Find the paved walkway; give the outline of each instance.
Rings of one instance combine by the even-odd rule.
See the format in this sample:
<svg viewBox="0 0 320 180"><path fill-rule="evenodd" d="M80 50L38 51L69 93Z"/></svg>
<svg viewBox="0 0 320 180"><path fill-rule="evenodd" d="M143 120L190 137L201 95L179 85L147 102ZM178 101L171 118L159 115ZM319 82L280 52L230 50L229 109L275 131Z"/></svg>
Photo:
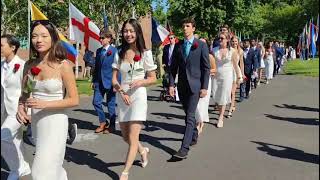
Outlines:
<svg viewBox="0 0 320 180"><path fill-rule="evenodd" d="M150 87L148 100L149 112L147 125L141 135L141 141L151 149L150 164L144 170L138 166L133 166L130 176L130 180L268 180L319 180L319 78L279 75L268 85L262 84L252 94L250 100L239 103L232 119L226 119L223 128L216 128L217 113L210 105L210 123L206 124L204 132L200 137L198 145L191 149L188 159L180 162L167 162L173 152L179 148L184 127L183 112L179 104L163 102L158 101L160 87ZM80 106L69 111L71 121L76 122L79 128L79 137L73 145L68 146L64 166L68 173L69 180L87 180L118 179L118 175L122 170L127 146L121 139L119 132L111 135L97 135L92 133L99 123L91 104L92 97L82 97ZM34 147L27 145L27 159L32 162ZM7 177L6 168L2 168L1 178ZM141 159L137 155L137 160Z"/></svg>

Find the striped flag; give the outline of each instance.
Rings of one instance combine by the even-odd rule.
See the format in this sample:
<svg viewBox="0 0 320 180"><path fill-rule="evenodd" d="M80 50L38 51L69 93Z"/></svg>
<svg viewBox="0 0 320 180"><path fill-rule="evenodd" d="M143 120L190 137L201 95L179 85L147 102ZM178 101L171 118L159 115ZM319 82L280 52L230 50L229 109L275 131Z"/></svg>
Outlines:
<svg viewBox="0 0 320 180"><path fill-rule="evenodd" d="M152 34L151 41L154 43L158 43L162 42L166 39L169 34L169 31L158 23L153 17L152 20Z"/></svg>
<svg viewBox="0 0 320 180"><path fill-rule="evenodd" d="M75 63L77 54L77 51L73 46L65 37L62 33L57 30L60 40L64 48L66 49L67 53L67 59ZM49 20L35 5L31 2L30 1L31 5L31 21L42 20Z"/></svg>

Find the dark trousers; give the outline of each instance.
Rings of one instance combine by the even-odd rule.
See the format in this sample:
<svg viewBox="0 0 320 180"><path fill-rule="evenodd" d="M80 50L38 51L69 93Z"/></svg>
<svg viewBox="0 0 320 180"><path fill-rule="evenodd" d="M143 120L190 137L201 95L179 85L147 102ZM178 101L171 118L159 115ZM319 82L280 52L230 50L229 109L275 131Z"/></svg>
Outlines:
<svg viewBox="0 0 320 180"><path fill-rule="evenodd" d="M180 150L184 152L188 152L189 150L190 145L192 141L196 141L198 137L198 131L196 125L196 123L195 114L199 99L199 93L192 93L190 89L189 85L184 86L180 86L180 88L178 84L178 90L180 101L182 104L185 114L186 114L185 118L186 128L185 126L185 131L182 143L181 148Z"/></svg>
<svg viewBox="0 0 320 180"><path fill-rule="evenodd" d="M273 76L274 78L277 74L277 72L278 64L277 59L274 63Z"/></svg>
<svg viewBox="0 0 320 180"><path fill-rule="evenodd" d="M242 83L240 85L240 98L244 98L249 96L249 92L251 87L251 74L249 74L245 73L245 75L248 79Z"/></svg>
<svg viewBox="0 0 320 180"><path fill-rule="evenodd" d="M281 57L277 58L276 63L277 65L276 70L276 74L278 74L281 66L281 58L279 58Z"/></svg>
<svg viewBox="0 0 320 180"><path fill-rule="evenodd" d="M104 122L106 122L106 118L105 113L103 109L103 102L105 94L106 96L106 101L109 115L110 123L110 127L114 128L115 126L116 112L115 108L116 104L116 95L114 91L113 93L113 89L105 89L102 84L96 83L94 85L94 90L93 105L98 115L100 124L101 123Z"/></svg>

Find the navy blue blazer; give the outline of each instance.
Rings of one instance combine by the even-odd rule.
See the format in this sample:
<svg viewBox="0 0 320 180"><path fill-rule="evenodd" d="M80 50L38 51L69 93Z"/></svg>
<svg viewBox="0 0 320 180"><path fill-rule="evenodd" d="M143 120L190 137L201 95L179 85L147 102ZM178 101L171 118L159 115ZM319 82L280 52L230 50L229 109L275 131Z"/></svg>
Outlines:
<svg viewBox="0 0 320 180"><path fill-rule="evenodd" d="M97 49L96 54L95 69L93 74L93 78L92 82L94 83L98 83L104 87L106 89L111 89L112 87L112 64L114 60L114 57L117 52L117 49L114 47L110 45L107 50L103 55L102 53L103 47Z"/></svg>
<svg viewBox="0 0 320 180"><path fill-rule="evenodd" d="M209 52L207 44L195 38L194 39L193 44L190 50L188 57L185 58L183 55L183 46L184 40L180 40L179 42L173 50L172 61L170 68L171 70L169 74L170 80L170 86L174 85L176 74L179 73L178 80L178 87L183 87L187 82L193 94L194 93L199 93L201 89L208 89L208 84L210 75L210 71ZM198 44L198 48L195 48L194 44Z"/></svg>
<svg viewBox="0 0 320 180"><path fill-rule="evenodd" d="M255 72L257 68L259 68L260 61L261 57L261 50L258 48L255 49L255 50L252 48L250 48L246 58L244 56L244 72L247 74L251 74L254 70Z"/></svg>
<svg viewBox="0 0 320 180"><path fill-rule="evenodd" d="M165 64L168 68L169 58L169 52L170 44L169 44L165 46L164 45L162 59L162 64Z"/></svg>

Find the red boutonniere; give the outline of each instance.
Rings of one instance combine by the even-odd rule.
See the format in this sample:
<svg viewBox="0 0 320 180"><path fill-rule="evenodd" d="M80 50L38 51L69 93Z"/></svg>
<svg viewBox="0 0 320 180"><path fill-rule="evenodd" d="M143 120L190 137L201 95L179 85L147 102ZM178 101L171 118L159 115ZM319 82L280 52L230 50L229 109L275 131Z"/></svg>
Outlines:
<svg viewBox="0 0 320 180"><path fill-rule="evenodd" d="M135 63L136 62L138 62L142 59L141 58L139 55L135 55L133 59Z"/></svg>
<svg viewBox="0 0 320 180"><path fill-rule="evenodd" d="M112 55L112 51L110 49L107 53L107 57L108 56Z"/></svg>
<svg viewBox="0 0 320 180"><path fill-rule="evenodd" d="M41 69L35 66L31 68L31 74L34 76L36 76L40 73Z"/></svg>
<svg viewBox="0 0 320 180"><path fill-rule="evenodd" d="M192 46L193 51L194 50L197 49L199 45L198 42L195 42Z"/></svg>
<svg viewBox="0 0 320 180"><path fill-rule="evenodd" d="M19 70L20 66L20 64L14 64L14 67L13 72L15 73Z"/></svg>

